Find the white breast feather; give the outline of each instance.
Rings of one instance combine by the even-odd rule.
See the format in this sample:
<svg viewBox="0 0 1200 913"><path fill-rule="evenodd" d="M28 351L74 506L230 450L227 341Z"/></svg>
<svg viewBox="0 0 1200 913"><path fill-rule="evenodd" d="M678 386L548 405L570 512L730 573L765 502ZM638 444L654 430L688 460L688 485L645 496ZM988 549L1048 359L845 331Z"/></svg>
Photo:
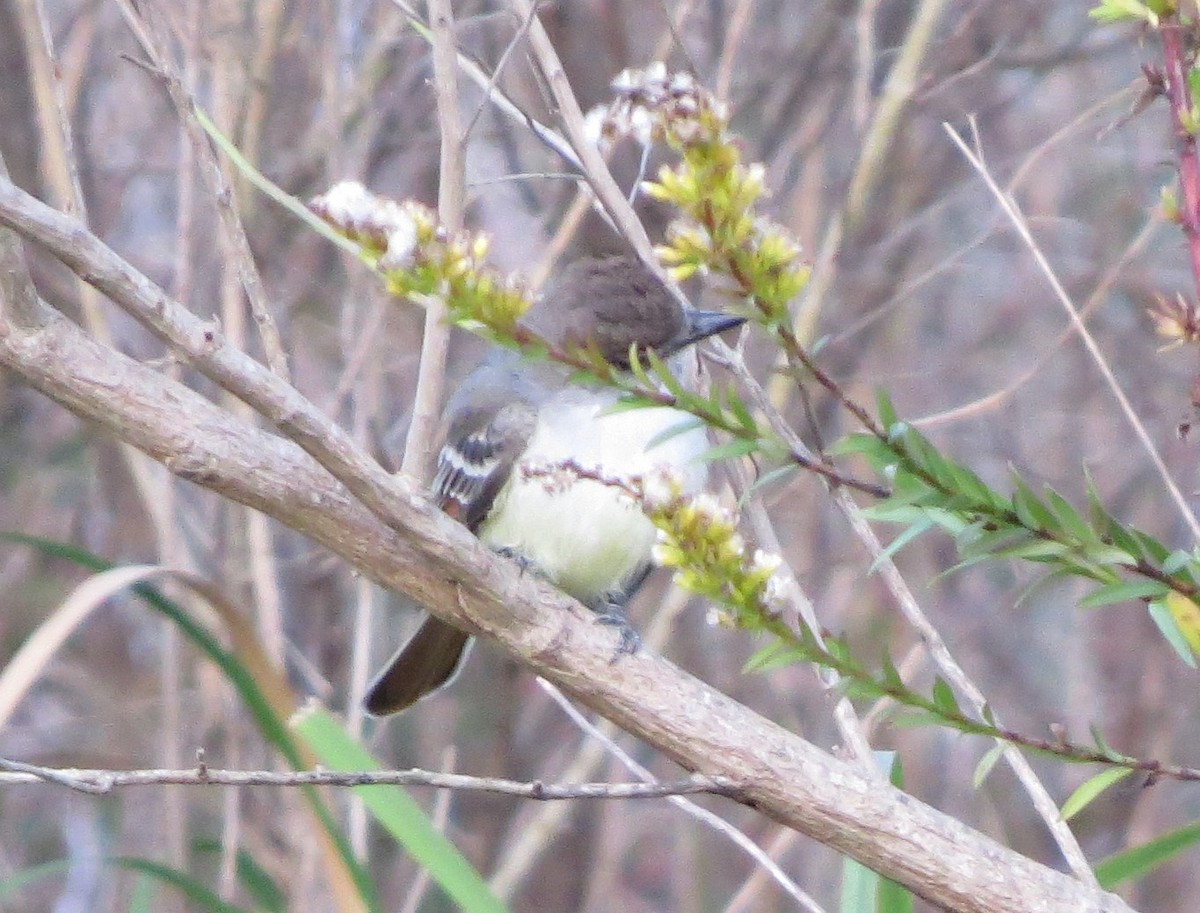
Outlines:
<svg viewBox="0 0 1200 913"><path fill-rule="evenodd" d="M482 541L495 548L506 548L527 558L556 585L585 603L594 603L607 593L619 590L648 558L657 533L638 507L616 489L590 480L578 480L561 490L538 478L523 478L516 469L478 533ZM671 409L646 409L603 414L607 405L598 405L592 393L582 398L568 390L543 407L523 460L529 464L545 466L569 461L608 477L648 476L666 464L682 475L685 492L695 492L703 486L707 470L697 458L709 447L704 428L695 428L647 449L653 438L691 418ZM579 429L574 433L563 433L563 429Z"/></svg>

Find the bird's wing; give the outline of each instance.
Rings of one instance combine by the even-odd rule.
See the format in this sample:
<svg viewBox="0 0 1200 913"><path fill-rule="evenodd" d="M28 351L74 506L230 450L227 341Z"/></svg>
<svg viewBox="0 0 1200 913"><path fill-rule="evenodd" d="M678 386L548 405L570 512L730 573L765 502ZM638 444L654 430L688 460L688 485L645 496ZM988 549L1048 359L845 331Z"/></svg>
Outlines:
<svg viewBox="0 0 1200 913"><path fill-rule="evenodd" d="M525 448L536 422L536 408L527 401L519 400L507 404L498 410L466 410L453 418L444 444L438 456L436 473L431 487L440 507L448 514L473 530L482 522L511 472L513 464Z"/></svg>

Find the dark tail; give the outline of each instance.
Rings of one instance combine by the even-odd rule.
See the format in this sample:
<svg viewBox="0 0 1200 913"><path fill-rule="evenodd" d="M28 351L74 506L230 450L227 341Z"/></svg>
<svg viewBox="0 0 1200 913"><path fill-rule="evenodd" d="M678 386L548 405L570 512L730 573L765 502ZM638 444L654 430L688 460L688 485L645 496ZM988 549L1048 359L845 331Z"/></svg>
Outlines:
<svg viewBox="0 0 1200 913"><path fill-rule="evenodd" d="M446 684L457 670L469 640L469 635L431 616L424 622L416 633L392 658L369 686L364 703L367 710L374 715L384 715L396 713L412 705L421 698Z"/></svg>

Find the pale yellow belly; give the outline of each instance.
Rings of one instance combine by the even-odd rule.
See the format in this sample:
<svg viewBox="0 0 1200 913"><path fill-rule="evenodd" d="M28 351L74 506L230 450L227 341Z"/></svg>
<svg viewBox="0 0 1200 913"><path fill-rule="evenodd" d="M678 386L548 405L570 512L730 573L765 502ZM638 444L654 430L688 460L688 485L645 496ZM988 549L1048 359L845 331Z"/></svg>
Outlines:
<svg viewBox="0 0 1200 913"><path fill-rule="evenodd" d="M543 481L535 479L511 482L501 494L495 509L479 530L479 538L491 547L509 549L530 561L550 581L579 600L591 604L610 592L619 591L648 559L657 532L638 507L614 489L589 480L579 480L563 491L549 491Z"/></svg>
<svg viewBox="0 0 1200 913"><path fill-rule="evenodd" d="M516 468L478 532L479 538L493 548L509 550L527 559L555 585L582 601L593 605L606 594L621 590L639 568L648 562L657 532L638 506L616 488L589 479L576 479L569 485L548 484L546 478L524 478ZM687 492L702 487L706 470L698 458L708 446L706 432L697 428L650 447L661 434L689 417L664 408L604 414L604 404L579 414L579 405L570 394L546 405L528 445L531 462L543 467L569 461L607 477L649 476L666 465L678 473ZM573 420L564 421L563 411Z"/></svg>

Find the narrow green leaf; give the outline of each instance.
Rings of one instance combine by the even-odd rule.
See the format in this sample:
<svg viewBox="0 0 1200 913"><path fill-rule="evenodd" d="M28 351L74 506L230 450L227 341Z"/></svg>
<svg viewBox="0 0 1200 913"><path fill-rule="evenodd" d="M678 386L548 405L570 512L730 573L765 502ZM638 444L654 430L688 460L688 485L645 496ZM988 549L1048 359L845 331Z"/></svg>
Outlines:
<svg viewBox="0 0 1200 913"><path fill-rule="evenodd" d="M1081 608L1096 608L1132 600L1162 597L1168 588L1156 581L1146 580L1134 580L1103 586L1080 600L1078 604Z"/></svg>
<svg viewBox="0 0 1200 913"><path fill-rule="evenodd" d="M1182 568L1187 574L1192 584L1196 586L1200 586L1200 548L1195 548L1190 555L1190 561L1184 564Z"/></svg>
<svg viewBox="0 0 1200 913"><path fill-rule="evenodd" d="M960 553L965 557L980 556L993 557L1006 549L1033 542L1034 533L1022 527L1006 527L979 533L970 538L961 538L956 542ZM978 529L978 525L973 525L970 529Z"/></svg>
<svg viewBox="0 0 1200 913"><path fill-rule="evenodd" d="M274 746L295 770L303 767L299 750L284 722L276 715L251 674L232 652L225 649L217 638L180 606L146 583L131 588L147 605L167 618L203 653L216 665L238 694L266 739ZM375 908L374 887L366 871L357 861L341 829L317 789L304 788L303 793L333 844L368 908ZM21 543L96 572L113 569L113 564L88 551L54 541L12 532L0 532L0 540Z"/></svg>
<svg viewBox="0 0 1200 913"><path fill-rule="evenodd" d="M762 648L751 656L745 663L742 670L745 673L761 673L807 661L806 655L792 645L779 641L775 641Z"/></svg>
<svg viewBox="0 0 1200 913"><path fill-rule="evenodd" d="M1045 498L1048 506L1060 523L1062 527L1071 537L1080 542L1088 542L1096 540L1096 533L1076 510L1055 490L1047 485Z"/></svg>
<svg viewBox="0 0 1200 913"><path fill-rule="evenodd" d="M1142 531L1130 529L1127 542L1122 536L1114 537L1114 544L1131 552L1137 552L1149 562L1161 565L1171 553L1170 549L1160 541Z"/></svg>
<svg viewBox="0 0 1200 913"><path fill-rule="evenodd" d="M890 428L898 422L896 411L886 391L882 389L877 390L876 397L877 408L880 424L885 428Z"/></svg>
<svg viewBox="0 0 1200 913"><path fill-rule="evenodd" d="M65 876L69 873L71 865L70 860L63 859L49 862L16 870L6 877L0 879L0 901L20 891L26 886L47 878L59 876Z"/></svg>
<svg viewBox="0 0 1200 913"><path fill-rule="evenodd" d="M925 711L907 710L896 713L888 719L892 726L898 728L914 728L928 726L945 726L944 720L938 716Z"/></svg>
<svg viewBox="0 0 1200 913"><path fill-rule="evenodd" d="M892 453L889 448L873 435L865 433L854 433L840 439L831 444L827 449L828 453L835 456L845 456L859 454L873 453L883 450Z"/></svg>
<svg viewBox="0 0 1200 913"><path fill-rule="evenodd" d="M848 857L843 857L841 889L839 903L839 913L877 913L878 896L881 879L879 875L860 863Z"/></svg>
<svg viewBox="0 0 1200 913"><path fill-rule="evenodd" d="M914 902L912 893L901 885L889 879L883 878L880 883L878 897L878 913L912 913Z"/></svg>
<svg viewBox="0 0 1200 913"><path fill-rule="evenodd" d="M727 387L725 394L728 408L746 432L758 436L758 426L750 410L733 389Z"/></svg>
<svg viewBox="0 0 1200 913"><path fill-rule="evenodd" d="M648 451L676 437L706 426L705 422L700 418L692 416L668 428L652 437L644 449Z"/></svg>
<svg viewBox="0 0 1200 913"><path fill-rule="evenodd" d="M867 680L859 680L844 678L838 683L838 688L842 694L851 699L877 700L882 697L887 693L881 689L878 684Z"/></svg>
<svg viewBox="0 0 1200 913"><path fill-rule="evenodd" d="M1042 591L1055 582L1073 576L1064 568L1060 567L1048 571L1034 579L1028 586L1022 589L1013 605L1014 609L1022 608L1031 596Z"/></svg>
<svg viewBox="0 0 1200 913"><path fill-rule="evenodd" d="M892 540L872 561L867 571L869 575L873 574L880 566L887 562L896 554L909 543L934 526L933 522L928 516L924 516L911 524Z"/></svg>
<svg viewBox="0 0 1200 913"><path fill-rule="evenodd" d="M1200 822L1193 822L1136 847L1115 854L1099 862L1095 867L1095 873L1103 888L1110 891L1123 882L1143 877L1180 853L1200 843Z"/></svg>
<svg viewBox="0 0 1200 913"><path fill-rule="evenodd" d="M500 913L507 910L506 905L493 894L479 874L445 836L438 832L417 803L401 787L374 785L352 788L376 819L429 874L432 878L465 913ZM293 727L309 744L327 768L337 771L364 771L381 769L379 763L356 741L349 736L327 711L314 705L298 713L291 723Z"/></svg>
<svg viewBox="0 0 1200 913"><path fill-rule="evenodd" d="M789 479L800 471L797 465L789 463L762 474L748 487L747 493L753 496L777 481Z"/></svg>
<svg viewBox="0 0 1200 913"><path fill-rule="evenodd" d="M145 876L136 879L135 883L130 893L130 899L128 907L129 913L155 913L155 893L153 881Z"/></svg>
<svg viewBox="0 0 1200 913"><path fill-rule="evenodd" d="M1087 547L1084 552L1087 559L1100 565L1107 565L1125 567L1131 567L1136 564L1136 560L1130 552L1124 549L1109 545L1101 544Z"/></svg>
<svg viewBox="0 0 1200 913"><path fill-rule="evenodd" d="M1073 553L1063 555L1059 567L1075 576L1094 581L1101 585L1109 585L1121 582L1121 578L1113 567L1098 565L1089 561L1085 558Z"/></svg>
<svg viewBox="0 0 1200 913"><path fill-rule="evenodd" d="M235 868L237 879L253 902L258 913L285 913L288 899L270 874L244 849L238 848L235 858ZM216 857L222 850L222 842L210 836L194 841L192 845L196 853Z"/></svg>
<svg viewBox="0 0 1200 913"><path fill-rule="evenodd" d="M894 690L903 690L905 687L903 680L891 657L885 652L881 661L880 680L886 688Z"/></svg>
<svg viewBox="0 0 1200 913"><path fill-rule="evenodd" d="M1150 603L1148 607L1148 613L1162 635L1184 663L1192 668L1197 668L1197 661L1183 633L1178 626L1165 600L1161 599Z"/></svg>
<svg viewBox="0 0 1200 913"><path fill-rule="evenodd" d="M1009 472L1014 488L1011 501L1013 510L1022 524L1033 530L1054 531L1058 530L1058 524L1052 512L1030 488L1011 466Z"/></svg>
<svg viewBox="0 0 1200 913"><path fill-rule="evenodd" d="M877 913L911 913L913 902L912 894L904 887L889 879L880 876L877 893ZM894 751L875 751L874 755L881 768L887 773L889 781L893 786L903 789L904 784L904 771L902 759L899 753Z"/></svg>
<svg viewBox="0 0 1200 913"><path fill-rule="evenodd" d="M933 578L934 581L939 581L952 575L958 573L989 560L990 556L986 555L979 555L965 559L946 568Z"/></svg>
<svg viewBox="0 0 1200 913"><path fill-rule="evenodd" d="M1037 539L1033 541L999 549L993 554L998 558L1020 559L1034 561L1046 561L1062 557L1070 552L1070 547L1062 543L1050 540Z"/></svg>
<svg viewBox="0 0 1200 913"><path fill-rule="evenodd" d="M902 453L913 466L929 475L940 484L944 481L946 470L944 459L938 451L930 444L926 438L913 428L907 426L900 441L902 448Z"/></svg>
<svg viewBox="0 0 1200 913"><path fill-rule="evenodd" d="M922 480L908 473L898 473L892 481L892 495L886 500L894 504L917 504L921 506L930 505L941 498L938 493Z"/></svg>
<svg viewBox="0 0 1200 913"><path fill-rule="evenodd" d="M190 906L213 913L248 913L247 908L223 901L218 895L192 876L161 863L139 857L110 857L105 861L114 866L141 873L180 892L188 901Z"/></svg>
<svg viewBox="0 0 1200 913"><path fill-rule="evenodd" d="M938 507L928 507L923 509L926 514L938 527L951 536L956 538L972 525L969 521L960 514L953 511L945 510Z"/></svg>
<svg viewBox="0 0 1200 913"><path fill-rule="evenodd" d="M862 514L865 518L879 522L900 523L907 525L928 520L932 522L925 508L903 503L896 504L890 499L863 509Z"/></svg>
<svg viewBox="0 0 1200 913"><path fill-rule="evenodd" d="M666 364L652 349L645 352L653 372L654 380L674 396L680 397L684 394L680 381L674 375Z"/></svg>
<svg viewBox="0 0 1200 913"><path fill-rule="evenodd" d="M609 415L647 409L662 408L660 404L651 399L636 393L622 393L617 400L603 410L602 414ZM703 422L703 420L696 417L696 421Z"/></svg>
<svg viewBox="0 0 1200 913"><path fill-rule="evenodd" d="M1059 817L1064 821L1068 821L1085 808L1095 799L1106 790L1125 779L1133 772L1127 768L1111 768L1088 779L1075 790L1063 805Z"/></svg>
<svg viewBox="0 0 1200 913"><path fill-rule="evenodd" d="M1169 556L1161 562L1161 570L1168 575L1172 575L1194 563L1194 558L1192 554L1182 549L1178 549L1171 552Z"/></svg>
<svg viewBox="0 0 1200 913"><path fill-rule="evenodd" d="M722 444L716 445L708 449L700 458L703 462L715 462L730 459L735 459L756 452L759 448L757 440L749 440L736 438Z"/></svg>
<svg viewBox="0 0 1200 913"><path fill-rule="evenodd" d="M1005 745L997 743L982 756L973 773L973 787L978 790L983 784L997 762L1003 755Z"/></svg>
<svg viewBox="0 0 1200 913"><path fill-rule="evenodd" d="M875 750L874 755L876 760L888 775L889 781L892 785L898 788L904 788L904 771L902 758L899 752L891 750Z"/></svg>
<svg viewBox="0 0 1200 913"><path fill-rule="evenodd" d="M985 484L979 476L968 468L959 464L955 464L949 467L954 484L954 489L974 504L984 507L991 507L997 494Z"/></svg>
<svg viewBox="0 0 1200 913"><path fill-rule="evenodd" d="M932 693L934 704L940 711L948 716L960 716L961 712L952 688L945 679L940 676L936 676L933 684Z"/></svg>
<svg viewBox="0 0 1200 913"><path fill-rule="evenodd" d="M631 347L630 372L636 380L646 387L652 387L655 385L648 376L640 354L635 347Z"/></svg>
<svg viewBox="0 0 1200 913"><path fill-rule="evenodd" d="M1096 749L1099 753L1112 760L1120 760L1122 755L1109 746L1099 729L1094 723L1088 727Z"/></svg>
<svg viewBox="0 0 1200 913"><path fill-rule="evenodd" d="M313 212L299 199L285 192L250 163L233 142L222 133L202 108L197 105L192 108L196 120L219 148L227 155L237 168L258 190L291 213L315 232L355 256L360 257L359 245L343 237Z"/></svg>

